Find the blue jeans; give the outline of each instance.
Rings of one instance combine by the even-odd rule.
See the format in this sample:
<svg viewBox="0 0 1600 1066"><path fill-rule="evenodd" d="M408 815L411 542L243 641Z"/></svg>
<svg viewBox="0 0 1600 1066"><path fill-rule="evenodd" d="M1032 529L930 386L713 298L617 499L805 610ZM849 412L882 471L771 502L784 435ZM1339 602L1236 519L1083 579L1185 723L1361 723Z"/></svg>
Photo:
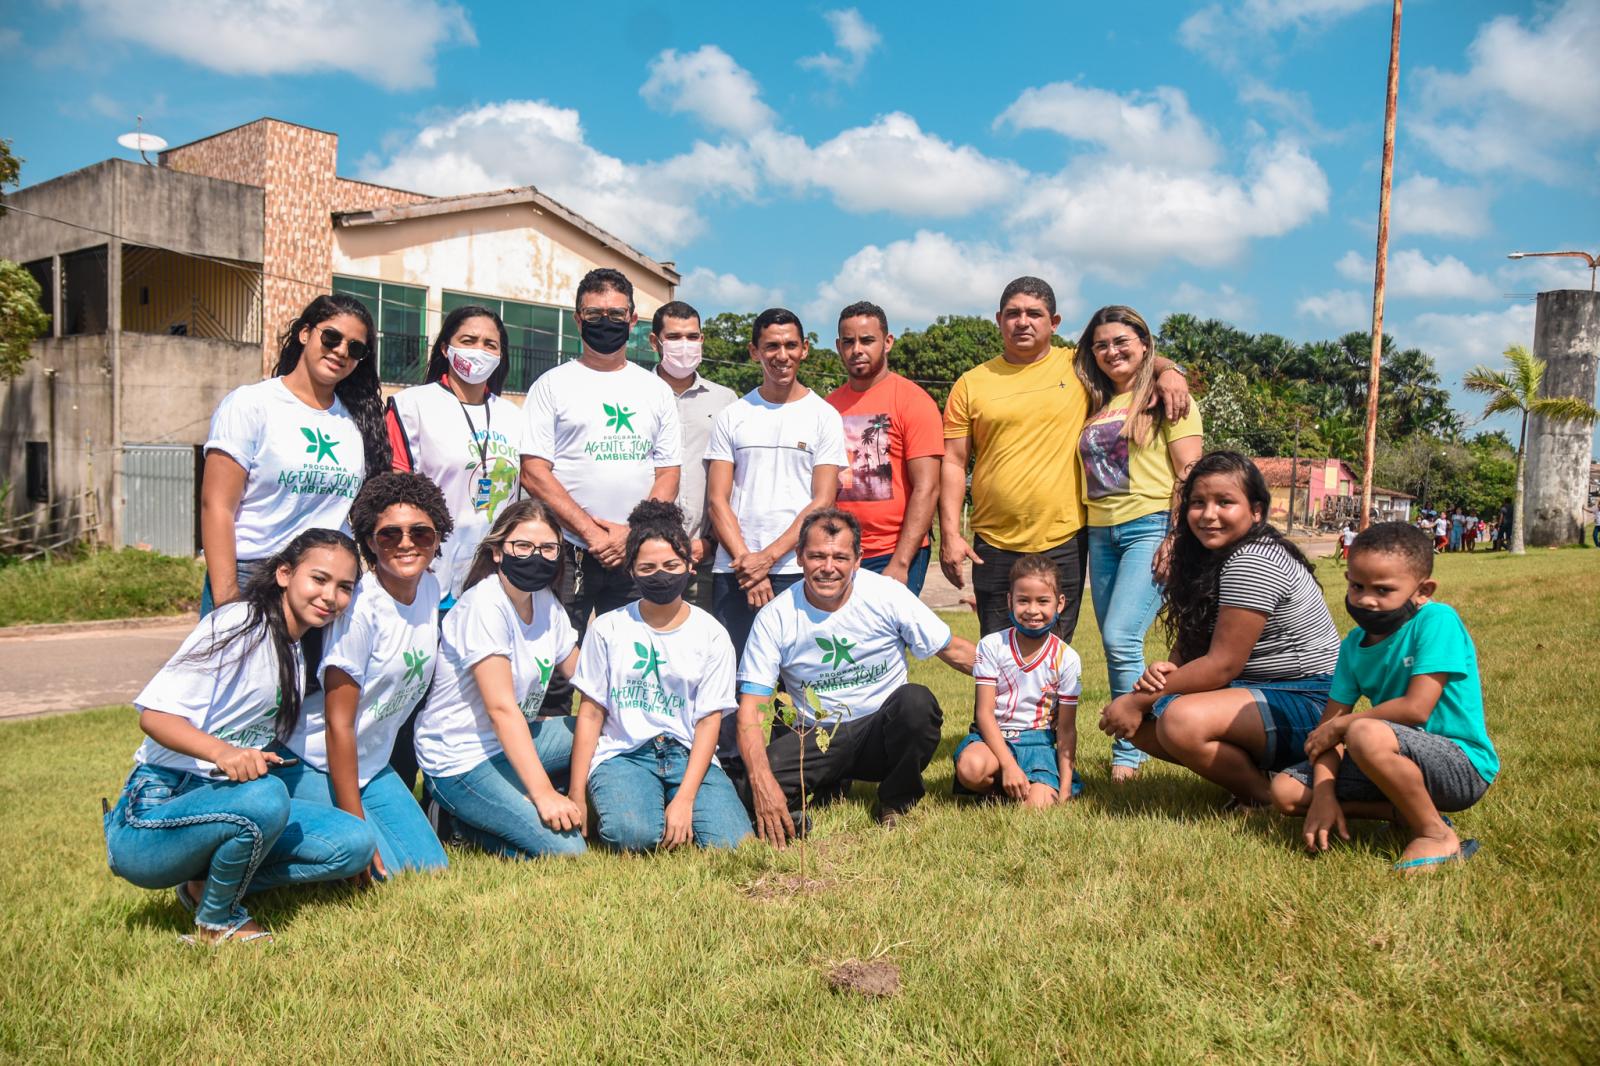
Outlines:
<svg viewBox="0 0 1600 1066"><path fill-rule="evenodd" d="M435 800L458 821L461 834L487 852L513 858L526 858L552 854L580 854L587 849L580 831L555 831L544 824L504 751L466 772L446 777L424 776L425 784ZM537 754L547 774L568 769L570 763L575 720L568 716L535 720L530 726Z"/></svg>
<svg viewBox="0 0 1600 1066"><path fill-rule="evenodd" d="M1144 652L1145 636L1160 607L1160 589L1150 572L1156 553L1168 529L1168 512L1161 512L1111 526L1090 526L1088 530L1088 565L1092 598L1104 646L1112 699L1128 693L1145 669ZM1112 766L1139 767L1147 756L1129 741L1120 739L1113 741Z"/></svg>
<svg viewBox="0 0 1600 1066"><path fill-rule="evenodd" d="M906 586L915 594L920 595L925 582L931 554L931 546L924 545L914 556L908 571ZM893 558L893 553L862 558L860 564L862 568L882 574Z"/></svg>
<svg viewBox="0 0 1600 1066"><path fill-rule="evenodd" d="M443 869L449 864L444 850L413 795L393 769L387 765L359 791L366 822L376 839L377 850L387 871L392 874L407 870ZM282 779L293 801L336 809L330 775L301 760L296 765L274 771L274 776ZM285 748L279 753L299 756Z"/></svg>
<svg viewBox="0 0 1600 1066"><path fill-rule="evenodd" d="M283 781L272 775L243 783L215 780L169 768L136 766L114 807L104 818L109 864L114 873L137 886L154 889L174 887L193 880L206 880L194 918L200 927L220 931L248 917L241 903L245 894L281 885L345 879L360 873L370 862L375 846L371 830L359 819L340 810L292 801Z"/></svg>
<svg viewBox="0 0 1600 1066"><path fill-rule="evenodd" d="M236 585L240 592L266 560L242 560L236 562ZM208 572L203 581L199 615L203 619L216 608Z"/></svg>
<svg viewBox="0 0 1600 1066"><path fill-rule="evenodd" d="M610 848L625 851L648 851L659 845L664 833L666 804L676 797L688 765L690 751L681 742L663 735L629 752L611 757L594 770L589 783L589 791L597 817L600 840ZM694 842L701 847L734 847L751 834L751 823L732 783L723 770L713 762L695 795L692 818Z"/></svg>

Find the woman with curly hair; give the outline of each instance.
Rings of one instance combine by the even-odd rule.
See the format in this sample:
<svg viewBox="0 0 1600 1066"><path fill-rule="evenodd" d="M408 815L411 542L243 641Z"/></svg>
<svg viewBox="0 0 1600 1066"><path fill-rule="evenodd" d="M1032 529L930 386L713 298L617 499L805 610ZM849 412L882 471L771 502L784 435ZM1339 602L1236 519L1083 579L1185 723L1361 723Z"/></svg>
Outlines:
<svg viewBox="0 0 1600 1066"><path fill-rule="evenodd" d="M390 457L375 362L371 357L376 334L370 313L354 296L321 295L308 304L284 334L274 377L230 391L213 415L207 440L201 496L201 537L207 570L201 605L201 615L237 597L251 574L302 530L311 527L340 528L365 475L390 469Z"/></svg>
<svg viewBox="0 0 1600 1066"><path fill-rule="evenodd" d="M439 488L422 475L386 472L368 478L349 511L354 538L369 569L356 588L349 607L325 630L317 673L320 686L307 697L299 725L282 750L300 761L281 775L293 799L335 807L367 821L377 838L377 852L363 878L383 879L398 871L444 868L446 854L408 786L388 764L398 731L427 692L433 674L439 637L437 578L428 570L452 529L452 519Z"/></svg>
<svg viewBox="0 0 1600 1066"><path fill-rule="evenodd" d="M1267 521L1271 499L1264 477L1249 459L1235 452L1212 452L1196 463L1183 485L1167 584L1163 592L1163 620L1172 648L1169 659L1150 664L1131 692L1115 699L1102 711L1100 728L1110 736L1127 738L1146 753L1183 765L1231 792L1238 806L1263 806L1271 801L1267 773L1304 760L1304 744L1326 704L1340 640L1313 569L1302 553Z"/></svg>

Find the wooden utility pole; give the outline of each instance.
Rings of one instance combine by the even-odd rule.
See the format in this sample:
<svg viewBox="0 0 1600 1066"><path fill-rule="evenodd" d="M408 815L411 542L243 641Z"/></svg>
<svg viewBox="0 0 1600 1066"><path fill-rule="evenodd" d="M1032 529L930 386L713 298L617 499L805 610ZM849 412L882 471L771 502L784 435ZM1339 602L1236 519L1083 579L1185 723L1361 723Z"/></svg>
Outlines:
<svg viewBox="0 0 1600 1066"><path fill-rule="evenodd" d="M1393 0L1390 59L1388 73L1381 175L1379 219L1375 263L1370 365L1362 483L1361 510L1357 523L1357 530L1364 530L1370 522L1383 339L1383 320L1397 101L1402 0Z"/></svg>

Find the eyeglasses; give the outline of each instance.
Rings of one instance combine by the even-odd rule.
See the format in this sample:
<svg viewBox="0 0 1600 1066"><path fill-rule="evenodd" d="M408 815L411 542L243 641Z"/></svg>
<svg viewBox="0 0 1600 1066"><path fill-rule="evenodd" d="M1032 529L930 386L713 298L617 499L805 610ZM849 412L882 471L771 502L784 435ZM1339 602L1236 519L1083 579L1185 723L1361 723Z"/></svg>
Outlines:
<svg viewBox="0 0 1600 1066"><path fill-rule="evenodd" d="M631 315L630 309L618 308L605 309L592 307L583 309L578 312L578 317L581 321L592 324L597 323L603 319L615 323L625 323Z"/></svg>
<svg viewBox="0 0 1600 1066"><path fill-rule="evenodd" d="M558 557L560 549L560 542L549 542L537 543L521 540L507 541L504 545L504 552L514 558L526 558L536 553L549 560L554 560Z"/></svg>
<svg viewBox="0 0 1600 1066"><path fill-rule="evenodd" d="M426 551L435 547L438 541L438 532L432 525L414 525L407 527L395 525L376 529L374 536L379 547L389 551L397 550L408 536L413 546L419 550Z"/></svg>
<svg viewBox="0 0 1600 1066"><path fill-rule="evenodd" d="M1114 350L1120 354L1125 354L1133 349L1138 339L1131 335L1122 335L1111 340L1095 342L1091 347L1091 351L1096 354L1105 354Z"/></svg>
<svg viewBox="0 0 1600 1066"><path fill-rule="evenodd" d="M326 350L332 352L336 351L348 339L338 330L331 327L322 327L319 332L319 336L322 347ZM370 351L369 345L362 341L349 339L346 351L350 359L358 362L366 358Z"/></svg>

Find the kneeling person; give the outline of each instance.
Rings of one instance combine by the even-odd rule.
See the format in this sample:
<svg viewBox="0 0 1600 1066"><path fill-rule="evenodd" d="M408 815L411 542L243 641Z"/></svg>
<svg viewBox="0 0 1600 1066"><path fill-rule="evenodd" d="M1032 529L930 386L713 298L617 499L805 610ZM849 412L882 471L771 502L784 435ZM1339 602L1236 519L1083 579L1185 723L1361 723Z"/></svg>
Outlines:
<svg viewBox="0 0 1600 1066"><path fill-rule="evenodd" d="M1083 788L1074 768L1076 748L1076 713L1081 687L1081 663L1077 653L1053 631L1066 600L1059 587L1057 566L1046 554L1021 556L1011 567L1008 597L1011 627L980 639L974 664L975 714L971 730L954 752L956 794L1005 796L1037 809L1075 797Z"/></svg>
<svg viewBox="0 0 1600 1066"><path fill-rule="evenodd" d="M1271 783L1274 803L1282 813L1305 815L1304 837L1309 850L1326 850L1333 832L1348 839L1345 818L1402 819L1410 838L1396 869L1414 869L1466 858L1477 850L1476 840L1461 841L1440 811L1460 811L1479 801L1497 774L1500 762L1486 731L1481 684L1473 642L1457 613L1447 605L1430 601L1437 584L1431 577L1433 550L1428 534L1408 524L1393 522L1374 525L1354 539L1348 559L1346 608L1359 625L1342 642L1322 722L1305 742L1306 760L1279 773ZM1359 715L1351 710L1364 695L1372 705Z"/></svg>
<svg viewBox="0 0 1600 1066"><path fill-rule="evenodd" d="M683 600L692 571L692 553L681 510L673 504L646 500L630 512L624 563L644 598L596 619L586 634L573 683L582 696L573 746L570 798L583 811L587 792L595 809L601 840L613 849L639 851L694 842L703 847L733 847L750 834L750 824L738 795L714 756L722 717L735 709L735 661L730 637L711 615Z"/></svg>
<svg viewBox="0 0 1600 1066"><path fill-rule="evenodd" d="M825 795L845 779L879 782L878 819L889 823L924 795L922 775L940 740L942 712L931 690L907 681L906 649L923 659L932 655L970 675L975 651L900 582L860 569L860 528L853 515L831 507L808 514L797 537L803 581L774 597L757 615L739 668L738 748L748 797L759 835L780 848L794 835L802 790ZM796 698L806 736L783 729L768 743L762 728L761 705L772 697L779 679ZM798 694L810 686L825 709L819 725ZM817 744L815 726L830 733L826 750ZM799 773L802 742L806 776Z"/></svg>

